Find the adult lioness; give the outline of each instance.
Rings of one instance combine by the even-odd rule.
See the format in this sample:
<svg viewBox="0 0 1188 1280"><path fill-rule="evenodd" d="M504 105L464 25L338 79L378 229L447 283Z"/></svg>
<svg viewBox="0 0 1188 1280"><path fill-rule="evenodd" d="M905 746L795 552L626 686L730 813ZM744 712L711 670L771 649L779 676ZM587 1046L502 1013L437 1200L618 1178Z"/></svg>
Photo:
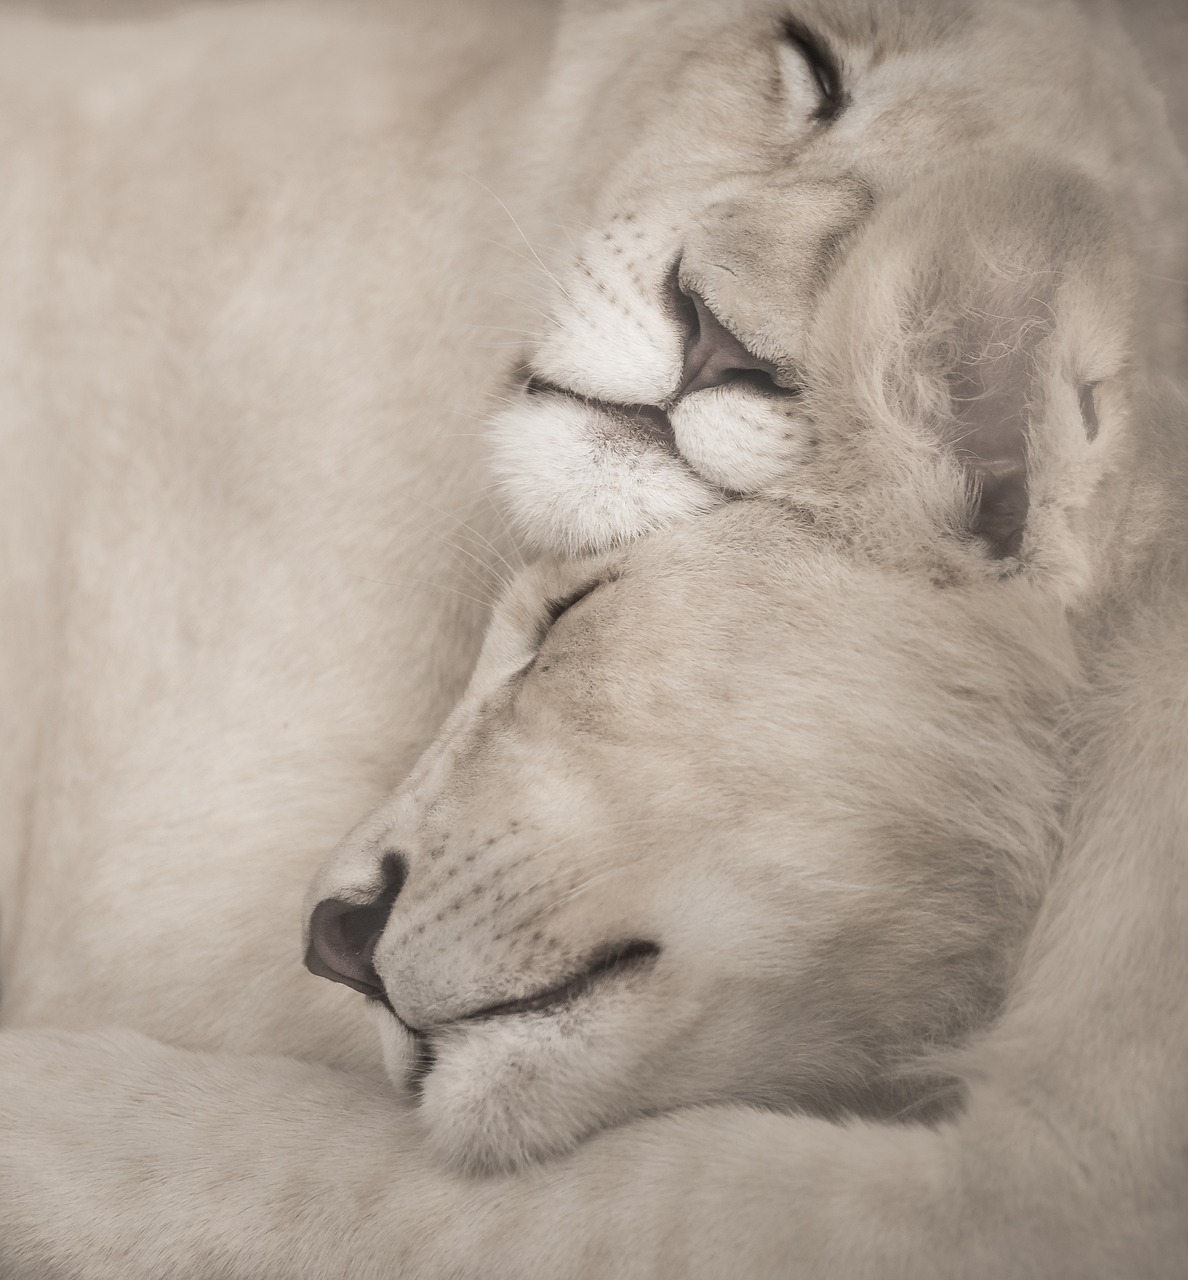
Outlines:
<svg viewBox="0 0 1188 1280"><path fill-rule="evenodd" d="M1051 724L1078 673L1062 609L1051 593L1027 581L938 585L927 572L851 559L778 506L738 503L617 557L528 573L498 612L469 695L407 785L345 844L315 891L311 962L317 971L371 992L393 1014L380 1020L390 1074L399 1089L416 1088L418 1116L435 1150L461 1168L502 1169L565 1152L594 1130L638 1114L726 1098L774 1107L896 1116L934 1093L937 1081L912 1081L920 1046L951 1046L998 1008L1020 939L1046 882L1060 797Z"/></svg>
<svg viewBox="0 0 1188 1280"><path fill-rule="evenodd" d="M507 355L502 343L534 320L491 295L529 292L501 243L503 191L559 244L598 218L596 260L570 265L562 285L574 310L535 355L540 375L610 398L642 399L680 364L682 330L661 304L676 242L686 245L671 300L702 316L710 373L737 316L692 266L738 268L696 237L726 233L739 210L789 212L783 197L815 192L822 163L832 175L821 211L854 223L832 196L859 190L861 208L970 140L952 128L954 96L981 143L1026 141L1101 174L1142 257L1152 343L1169 330L1177 235L1167 227L1181 172L1128 48L1071 7L909 1L782 21L768 8L570 6L564 14L552 87L529 135L540 182L516 174L520 107L534 92L554 11L526 6L449 5L225 6L135 23L62 24L6 13L0 58L9 181L4 216L6 459L2 472L7 617L2 679L10 726L3 755L4 832L0 855L0 968L7 1024L128 1025L189 1046L279 1049L360 1065L374 1054L353 1004L294 969L286 917L320 850L411 763L464 683L478 640L500 525L482 510L481 445L467 438ZM793 339L813 305L801 276L813 254L793 236L768 263L775 292L754 299ZM651 493L654 468L669 468L705 507L721 495L677 456L640 442L632 425L616 438ZM764 413L788 398L755 389L763 368L751 379L689 393L681 413L754 392ZM592 411L601 431L615 418L537 383L550 422ZM816 120L831 93L825 39L842 73L833 121ZM575 541L599 508L590 495L567 509ZM646 367L630 388L594 374L632 368L633 350ZM715 223L701 205L729 189L739 199ZM630 313L651 337L624 345L618 322ZM442 539L437 514L448 526L470 516L479 532ZM611 123L644 110L646 132ZM641 52L611 73L626 40ZM615 255L633 225L640 249ZM602 114L580 127L593 98Z"/></svg>
<svg viewBox="0 0 1188 1280"><path fill-rule="evenodd" d="M322 966L373 992L426 1034L433 1052L421 1106L440 1152L491 1165L558 1150L629 1111L730 1095L769 1108L709 1107L628 1123L515 1178L462 1179L430 1160L419 1117L364 1082L289 1061L184 1054L135 1037L10 1033L0 1056L7 1142L0 1154L4 1262L15 1275L371 1276L823 1276L1175 1276L1185 1229L1183 1027L1169 1019L1188 966L1182 939L1184 800L1183 566L1159 536L1184 515L1185 445L1151 398L1128 410L1106 221L1088 194L1057 206L1093 251L1054 263L1053 325L1028 352L1028 377L1007 386L1028 405L1029 460L1044 483L1043 532L1011 574L987 553L958 446L933 428L964 413L962 373L1011 363L997 342L976 354L954 347L919 380L911 346L818 426L840 443L900 430L901 483L857 485L867 538L846 509L741 502L602 561L530 576L510 598L466 702L399 798L348 843L315 892L314 945ZM997 1027L948 1068L966 1079L967 1106L937 1128L826 1123L770 1110L863 1062L953 1034L995 1001L987 955L1008 953L1032 896L1058 788L1043 774L1045 703L1073 677L1064 641L1068 600L1082 610L1095 689L1072 728L1078 797L1062 864ZM859 280L885 285L933 339L971 314L943 289L1010 278L994 256L933 277L929 220L971 181L963 169L890 206L860 240L816 323L853 322ZM1001 235L994 201L974 202L970 243L1037 245L1031 200L1071 180L1015 166L1024 236ZM562 858L555 847L608 809L662 821ZM1090 415L1077 398L1078 373L1093 360L1110 362L1111 392ZM632 777L613 739L618 723L647 748ZM394 1018L384 1010L393 1067L410 1068ZM934 1003L937 955L961 1007ZM720 768L695 772L704 739ZM873 887L879 911L864 921L861 902ZM884 231L906 252L887 264ZM696 784L675 786L666 758ZM800 794L781 763L813 784ZM1031 297L1034 268L1014 281Z"/></svg>

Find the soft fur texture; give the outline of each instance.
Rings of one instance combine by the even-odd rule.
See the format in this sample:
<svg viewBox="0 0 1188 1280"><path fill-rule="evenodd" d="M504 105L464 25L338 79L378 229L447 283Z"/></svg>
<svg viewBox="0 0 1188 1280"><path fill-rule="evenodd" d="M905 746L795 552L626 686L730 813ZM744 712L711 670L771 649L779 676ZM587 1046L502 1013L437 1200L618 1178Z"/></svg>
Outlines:
<svg viewBox="0 0 1188 1280"><path fill-rule="evenodd" d="M532 86L534 11L458 5L400 19L352 5L285 18L253 8L98 34L6 17L6 312L6 581L23 627L6 643L5 850L0 866L8 1024L131 1025L186 1046L278 1050L353 1065L372 1059L358 998L299 973L291 922L316 847L390 785L429 737L471 662L485 592L495 529L483 523L461 559L438 539L481 507L468 419L502 359L471 326L526 323L516 307L483 301L468 282L489 277L498 206L461 169L497 186L509 97ZM658 1276L1175 1276L1185 1245L1183 954L1183 570L1157 540L1182 527L1184 403L1123 376L1127 301L1110 220L1092 193L1065 247L1046 238L1034 194L1081 178L1033 165L1021 205L989 203L984 228L1021 225L1027 250L1075 283L1043 294L1053 318L1027 363L1029 520L1018 553L996 562L976 529L977 481L950 432L961 396L920 422L873 411L854 348L811 347L816 303L788 329L816 369L821 438L857 481L839 500L816 481L709 517L626 553L676 589L659 556L670 545L694 589L740 554L764 565L753 586L804 604L873 565L898 584L916 567L925 649L968 625L948 598L1033 601L1036 613L986 619L979 732L1041 752L1051 697L1073 679L1059 618L1072 605L1093 689L1069 730L1077 787L1066 847L1003 1017L959 1065L970 1092L961 1116L937 1129L828 1122L719 1105L620 1125L538 1170L476 1182L446 1171L424 1141L424 1119L363 1078L282 1059L196 1053L121 1034L9 1031L0 1042L0 1272L18 1277ZM1047 104L1015 125L1082 170L1096 94L1118 147L1098 176L1135 171L1103 197L1133 245L1168 266L1179 242L1154 188L1177 172L1158 131L1128 111L1145 93L1124 49L1084 30L1061 38L1029 88ZM950 795L941 813L994 825L1027 815L1000 917L972 921L1005 966L1043 877L1052 795L1039 762L1013 797ZM628 6L596 17L608 40L639 32L641 68L662 99L674 81L645 66L666 48L719 50L717 116L748 93L730 49L690 4L687 30L641 28L655 6ZM879 207L859 238L909 333L934 332L918 265L931 241L890 260L880 238L927 226L935 205ZM827 669L842 668L828 638L856 635L877 673L911 634L913 610L894 588L886 654L868 587L861 629L845 610L787 625ZM589 176L666 109L628 79L580 166ZM571 1131L533 1145L524 1127L481 1159L498 1164L558 1147L639 1107L624 1063L610 1093ZM1008 116L1018 41L975 27L934 65L967 51L987 67L983 92ZM1176 317L1152 258L1139 258L1140 352L1165 361ZM993 972L946 1021L924 991L913 1036L953 1038L994 1008ZM814 517L827 550L790 584L755 547L786 548ZM901 768L947 789L969 768L960 750L939 762L917 741ZM572 35L557 84L597 90L595 47ZM897 123L948 119L935 104L868 124L869 146L893 154ZM881 487L864 466L891 427L909 463ZM475 90L439 133L443 65ZM849 254L826 299L844 317L863 259ZM1077 397L1084 375L1106 379L1092 442ZM956 367L989 356L980 328L957 325ZM864 1059L878 1082L905 1057L894 1035ZM724 928L705 902L663 941L688 956L694 918ZM893 29L919 42L921 73L941 54L908 11ZM849 798L887 786L859 746ZM844 1078L845 1035L821 1040L828 1079ZM806 1083L792 1073L756 1088L787 1104ZM515 45L525 61L476 82L476 69ZM673 1078L652 1106L714 1092ZM1035 9L993 5L977 21L1026 22ZM729 1072L739 1048L709 1039L705 1060ZM1073 51L1097 47L1102 61L1068 83ZM967 654L942 652L915 671L960 670ZM887 681L869 696L893 712L907 694ZM906 948L896 959L927 975L936 955ZM741 551L722 532L753 521L757 541ZM985 304L985 279L974 266L955 280ZM993 766L1003 780L1025 765L1008 750ZM633 437L642 458L689 462ZM436 1148L466 1158L439 1126ZM1130 80L1109 99L1110 66ZM603 368L623 363L611 333ZM904 368L887 366L905 405ZM887 538L905 512L908 539Z"/></svg>
<svg viewBox="0 0 1188 1280"><path fill-rule="evenodd" d="M502 9L507 32L482 3L433 6L279 5L203 9L143 23L57 24L5 13L0 41L0 124L6 176L0 209L4 462L0 469L5 605L0 677L7 728L0 750L0 982L7 1025L128 1026L186 1046L281 1051L380 1070L373 1033L355 1003L301 969L296 928L304 888L328 848L413 765L467 682L498 575L502 525L487 498L477 433L524 317L509 297L523 292L513 228L490 187L507 176L517 103L532 92L544 58L547 13L530 4ZM466 88L444 122L437 96L452 75Z"/></svg>

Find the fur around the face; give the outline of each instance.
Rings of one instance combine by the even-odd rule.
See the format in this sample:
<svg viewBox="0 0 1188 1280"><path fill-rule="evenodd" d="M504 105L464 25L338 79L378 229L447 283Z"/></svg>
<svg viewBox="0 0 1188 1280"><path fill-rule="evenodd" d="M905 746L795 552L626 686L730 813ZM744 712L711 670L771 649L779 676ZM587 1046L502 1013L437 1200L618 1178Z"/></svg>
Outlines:
<svg viewBox="0 0 1188 1280"><path fill-rule="evenodd" d="M831 1122L725 1105L695 1108L619 1126L588 1140L564 1158L510 1177L474 1179L446 1171L429 1154L416 1115L361 1079L283 1059L187 1053L128 1034L7 1033L0 1058L2 1262L12 1277L307 1277L628 1277L798 1276L821 1280L905 1280L1016 1276L1029 1280L1177 1276L1184 1256L1188 1046L1178 1008L1188 968L1183 939L1188 701L1183 671L1184 559L1166 531L1183 526L1186 485L1183 433L1188 401L1171 391L1141 399L1135 421L1140 463L1132 507L1094 611L1082 621L1093 689L1068 727L1076 787L1063 856L1023 956L1004 1015L956 1063L969 1091L960 1115L936 1127Z"/></svg>

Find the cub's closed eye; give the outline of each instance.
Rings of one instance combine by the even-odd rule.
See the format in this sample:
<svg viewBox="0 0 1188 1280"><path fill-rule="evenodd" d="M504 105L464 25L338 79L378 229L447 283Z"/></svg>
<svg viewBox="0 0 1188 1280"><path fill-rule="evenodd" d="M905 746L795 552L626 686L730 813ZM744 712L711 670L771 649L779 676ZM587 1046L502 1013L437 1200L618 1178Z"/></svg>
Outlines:
<svg viewBox="0 0 1188 1280"><path fill-rule="evenodd" d="M839 63L826 42L798 19L788 16L781 25L781 34L784 41L800 55L814 80L819 94L819 106L813 118L825 122L831 122L839 116L847 104L848 98L843 86Z"/></svg>

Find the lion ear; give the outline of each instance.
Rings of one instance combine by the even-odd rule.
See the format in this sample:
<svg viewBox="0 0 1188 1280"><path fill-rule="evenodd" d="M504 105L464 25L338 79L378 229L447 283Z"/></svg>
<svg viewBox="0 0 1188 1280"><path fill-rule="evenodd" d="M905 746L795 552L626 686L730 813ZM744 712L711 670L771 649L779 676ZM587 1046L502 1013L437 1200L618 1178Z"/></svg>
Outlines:
<svg viewBox="0 0 1188 1280"><path fill-rule="evenodd" d="M954 349L958 357L947 378L951 415L941 432L973 481L975 507L970 528L997 559L1019 554L1029 509L1029 434L1038 374L1037 349L1050 327L1036 311L1033 299L1027 299L1013 314L969 317L962 323Z"/></svg>

